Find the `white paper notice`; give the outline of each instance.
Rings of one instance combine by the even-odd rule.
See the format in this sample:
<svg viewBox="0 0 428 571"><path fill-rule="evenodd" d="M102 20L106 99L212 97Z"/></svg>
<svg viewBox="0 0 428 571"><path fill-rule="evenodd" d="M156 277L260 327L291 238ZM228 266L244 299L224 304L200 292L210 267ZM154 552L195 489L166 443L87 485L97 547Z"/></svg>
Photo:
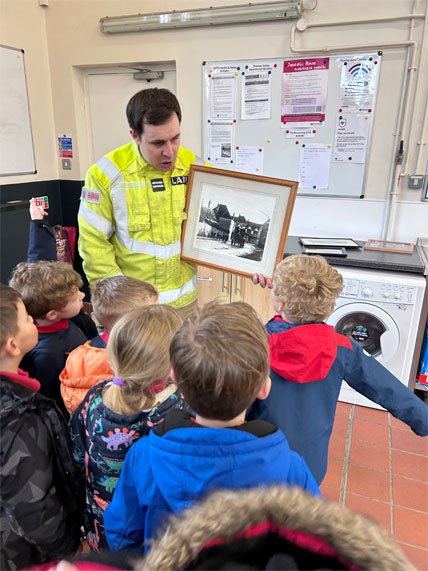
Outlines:
<svg viewBox="0 0 428 571"><path fill-rule="evenodd" d="M288 128L290 124L294 127L297 125L304 126L310 123L325 121L325 114L327 98L329 63L329 58L304 58L306 59L290 60L284 61L283 68L283 76L281 110L281 128Z"/></svg>
<svg viewBox="0 0 428 571"><path fill-rule="evenodd" d="M210 122L210 128L208 161L213 162L229 163L232 162L232 150L234 146L234 122Z"/></svg>
<svg viewBox="0 0 428 571"><path fill-rule="evenodd" d="M212 74L210 81L210 119L234 119L236 114L235 112L236 106L236 81L237 77L233 75Z"/></svg>
<svg viewBox="0 0 428 571"><path fill-rule="evenodd" d="M286 137L289 138L295 139L306 138L311 138L315 137L316 130L311 128L306 129L304 128L295 128L293 129L287 129L286 132Z"/></svg>
<svg viewBox="0 0 428 571"><path fill-rule="evenodd" d="M348 112L357 112L373 108L376 89L377 75L379 71L378 59L369 58L366 56L356 56L352 57L339 59L341 66L340 99L339 106Z"/></svg>
<svg viewBox="0 0 428 571"><path fill-rule="evenodd" d="M301 147L299 170L299 183L301 188L324 189L328 188L330 166L331 162L331 146L324 144L306 144Z"/></svg>
<svg viewBox="0 0 428 571"><path fill-rule="evenodd" d="M242 91L241 120L262 119L267 119L271 117L271 80L272 64L254 64L249 66L243 77Z"/></svg>
<svg viewBox="0 0 428 571"><path fill-rule="evenodd" d="M263 175L264 152L264 148L253 146L239 146L236 150L236 170L242 172Z"/></svg>
<svg viewBox="0 0 428 571"><path fill-rule="evenodd" d="M370 116L362 114L344 113L337 117L336 124L335 142L334 149L334 162L342 162L365 163L368 138L370 123Z"/></svg>

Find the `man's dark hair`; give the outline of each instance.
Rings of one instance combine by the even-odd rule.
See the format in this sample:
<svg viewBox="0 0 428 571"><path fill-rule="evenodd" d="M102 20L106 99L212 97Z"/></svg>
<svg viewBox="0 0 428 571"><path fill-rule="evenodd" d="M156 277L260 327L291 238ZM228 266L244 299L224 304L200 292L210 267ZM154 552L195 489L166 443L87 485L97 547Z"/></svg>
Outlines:
<svg viewBox="0 0 428 571"><path fill-rule="evenodd" d="M167 122L175 112L180 122L182 117L179 103L175 95L167 89L149 88L138 92L131 98L127 105L126 112L129 125L132 130L140 137L144 129L144 123L155 125L161 125Z"/></svg>

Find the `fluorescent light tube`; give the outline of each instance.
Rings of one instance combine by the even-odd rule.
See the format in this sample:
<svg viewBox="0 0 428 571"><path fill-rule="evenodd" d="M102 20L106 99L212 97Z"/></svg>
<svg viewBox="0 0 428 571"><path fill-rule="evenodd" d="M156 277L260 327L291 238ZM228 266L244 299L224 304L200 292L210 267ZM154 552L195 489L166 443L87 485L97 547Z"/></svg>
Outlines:
<svg viewBox="0 0 428 571"><path fill-rule="evenodd" d="M112 17L107 17L100 19L101 32L110 33L145 31L185 27L207 26L227 24L282 20L286 19L299 18L302 12L302 0L284 0L284 1L264 3L235 5L183 11L176 11L160 13L139 14L126 16Z"/></svg>

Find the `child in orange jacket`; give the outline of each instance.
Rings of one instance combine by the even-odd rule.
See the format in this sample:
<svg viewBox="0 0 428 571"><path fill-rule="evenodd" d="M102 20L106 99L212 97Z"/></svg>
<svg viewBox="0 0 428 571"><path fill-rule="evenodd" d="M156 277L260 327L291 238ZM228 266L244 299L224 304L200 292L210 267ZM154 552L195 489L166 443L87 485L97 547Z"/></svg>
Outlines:
<svg viewBox="0 0 428 571"><path fill-rule="evenodd" d="M119 275L103 278L91 286L91 300L95 317L105 329L104 333L73 350L70 354L60 375L61 387L61 395L68 411L72 414L82 401L90 388L99 381L112 376L112 372L107 359L106 349L109 333L113 326L123 314L135 308L150 304L158 303L158 291L152 284L130 276Z"/></svg>

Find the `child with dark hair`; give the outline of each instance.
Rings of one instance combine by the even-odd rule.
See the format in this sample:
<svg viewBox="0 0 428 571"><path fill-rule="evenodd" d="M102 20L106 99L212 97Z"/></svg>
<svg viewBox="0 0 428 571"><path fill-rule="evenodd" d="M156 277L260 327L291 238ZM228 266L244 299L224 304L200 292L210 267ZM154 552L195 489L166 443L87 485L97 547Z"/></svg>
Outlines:
<svg viewBox="0 0 428 571"><path fill-rule="evenodd" d="M54 399L64 414L68 417L68 413L64 405L60 392L60 384L59 375L64 367L68 353L86 341L85 335L70 319L80 312L84 295L79 289L83 284L81 276L68 264L64 262L45 261L23 262L17 265L12 274L10 285L20 293L28 312L35 321L39 335L37 346L24 357L21 366L25 370L32 376L41 380L41 393L50 398Z"/></svg>
<svg viewBox="0 0 428 571"><path fill-rule="evenodd" d="M1 460L0 481L1 494L0 513L1 522L0 539L0 569L19 569L73 553L79 545L81 517L83 505L83 488L70 451L67 428L63 418L52 401L38 394L40 383L17 369L22 357L36 345L38 336L37 329L18 292L11 288L1 284L0 297L0 403Z"/></svg>
<svg viewBox="0 0 428 571"><path fill-rule="evenodd" d="M290 449L282 432L268 422L256 421L245 423L246 408L257 398L264 399L270 393L268 335L253 309L247 303L218 304L214 302L203 307L197 317L188 319L174 336L170 347L171 373L186 402L196 415L191 415L185 411L171 411L161 425L152 430L149 436L134 444L128 454L111 504L105 513L104 520L107 539L112 550L147 550L151 539L159 532L169 513L178 513L213 490L220 488L237 489L279 483L299 486L315 494L320 493L303 459Z"/></svg>

